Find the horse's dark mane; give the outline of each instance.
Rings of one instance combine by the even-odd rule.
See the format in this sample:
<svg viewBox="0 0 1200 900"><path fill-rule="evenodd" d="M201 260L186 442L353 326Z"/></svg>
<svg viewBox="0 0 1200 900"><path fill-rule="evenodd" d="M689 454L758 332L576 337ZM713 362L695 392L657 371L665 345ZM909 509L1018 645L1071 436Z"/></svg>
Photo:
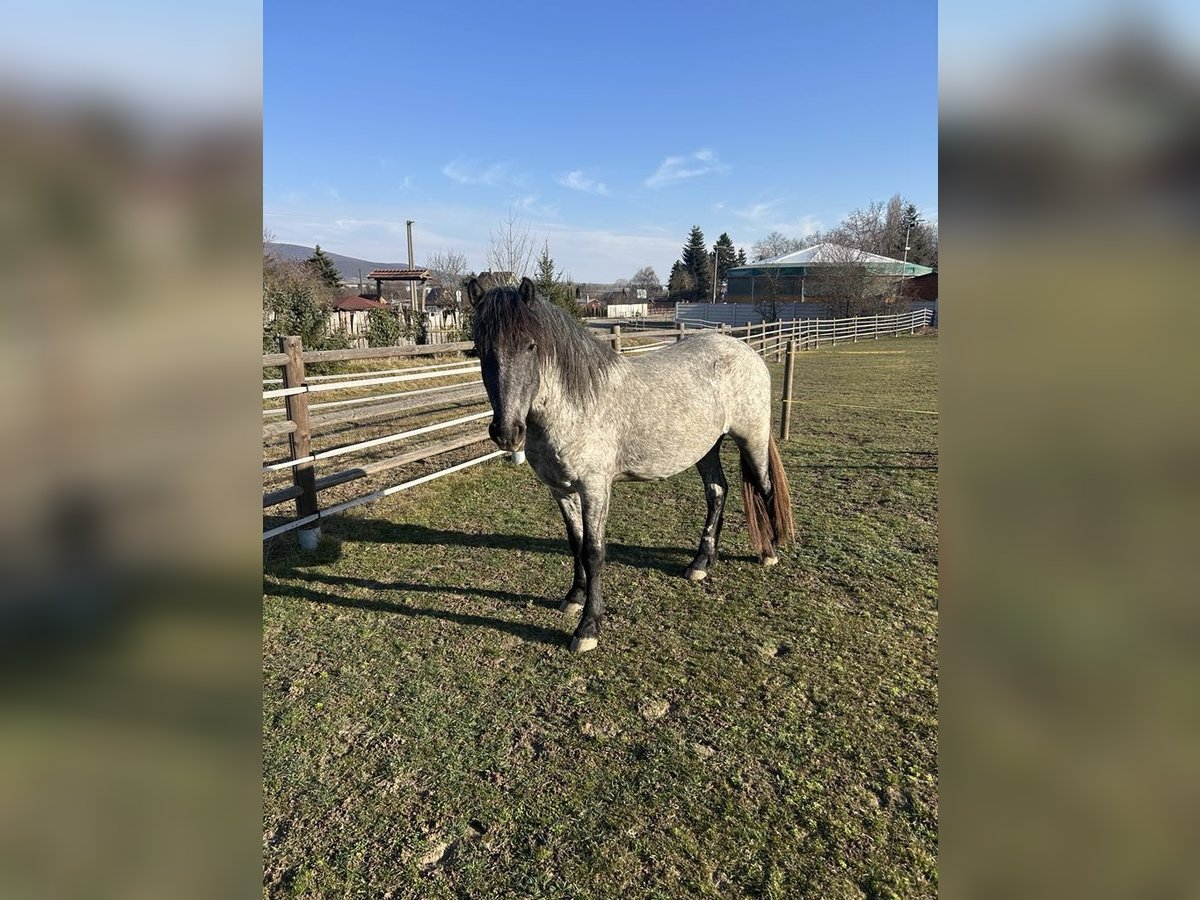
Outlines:
<svg viewBox="0 0 1200 900"><path fill-rule="evenodd" d="M476 307L474 333L476 346L481 349L502 347L516 349L527 341L535 342L540 362L553 364L559 373L565 390L575 400L584 404L594 399L606 381L610 370L620 357L608 346L595 339L572 315L541 297L528 304L521 299L517 288L504 286L490 289Z"/></svg>

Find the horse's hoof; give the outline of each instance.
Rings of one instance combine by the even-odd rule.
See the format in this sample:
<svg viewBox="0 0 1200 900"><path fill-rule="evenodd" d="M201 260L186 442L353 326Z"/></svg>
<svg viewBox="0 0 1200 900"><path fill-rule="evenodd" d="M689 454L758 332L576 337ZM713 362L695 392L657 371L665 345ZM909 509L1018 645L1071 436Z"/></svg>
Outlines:
<svg viewBox="0 0 1200 900"><path fill-rule="evenodd" d="M594 637L587 637L579 638L577 637L572 639L570 646L570 652L575 653L584 653L595 649L598 643L598 639Z"/></svg>
<svg viewBox="0 0 1200 900"><path fill-rule="evenodd" d="M564 599L559 608L560 612L566 615L575 615L580 614L585 606L581 603Z"/></svg>
<svg viewBox="0 0 1200 900"><path fill-rule="evenodd" d="M778 557L772 556L763 558L763 566L773 566L779 563Z"/></svg>
<svg viewBox="0 0 1200 900"><path fill-rule="evenodd" d="M684 574L688 580L695 582L703 580L708 576L706 571L689 567Z"/></svg>

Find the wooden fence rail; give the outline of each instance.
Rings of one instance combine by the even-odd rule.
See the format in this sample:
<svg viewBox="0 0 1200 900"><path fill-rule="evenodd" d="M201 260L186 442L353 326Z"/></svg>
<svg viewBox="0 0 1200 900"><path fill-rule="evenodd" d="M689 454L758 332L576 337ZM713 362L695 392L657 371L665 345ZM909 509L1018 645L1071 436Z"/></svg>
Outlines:
<svg viewBox="0 0 1200 900"><path fill-rule="evenodd" d="M329 489L488 441L487 430L480 428L317 477L316 463L480 421L491 416L490 408L468 411L487 402L480 378L403 391L309 403L310 395L375 387L413 381L427 382L479 374L479 362L462 360L338 375L305 376L305 363L331 362L461 354L474 346L471 342L329 351L304 351L299 336L280 339L280 352L263 354L263 369L279 367L281 378L263 378L263 385L282 385L262 391L264 400L283 399L283 407L263 409L264 418L282 415L282 420L263 423L264 444L287 438L287 458L262 465L264 474L290 471L292 484L263 493L264 510L294 500L297 518L263 532L263 541L297 529L302 547L313 549L319 540L322 518L509 454L502 451L487 452L447 468L320 509L317 495ZM656 352L698 331L717 331L744 341L765 358L788 362L780 431L785 440L790 422L791 384L796 353L825 346L915 332L932 322L932 310L921 309L895 315L861 316L837 320L805 319L734 326L713 322L677 322L673 328L622 332L620 324L594 336L624 355ZM448 409L459 413L447 419L315 452L312 448L313 431L318 428L357 427L386 416L436 413Z"/></svg>

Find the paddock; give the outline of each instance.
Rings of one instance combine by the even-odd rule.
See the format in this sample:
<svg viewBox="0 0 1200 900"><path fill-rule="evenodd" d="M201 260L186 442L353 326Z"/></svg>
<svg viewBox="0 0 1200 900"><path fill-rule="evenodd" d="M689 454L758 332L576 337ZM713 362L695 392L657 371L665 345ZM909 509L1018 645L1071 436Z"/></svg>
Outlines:
<svg viewBox="0 0 1200 900"><path fill-rule="evenodd" d="M911 897L937 894L937 337L916 335L829 346L796 355L790 439L779 446L791 483L798 538L773 569L755 564L736 499L728 507L721 560L702 583L683 580L706 508L700 481L691 470L659 483L617 485L609 524L608 619L601 649L580 658L566 652L572 628L556 609L573 570L557 508L527 467L494 460L328 517L316 552L306 552L287 534L264 543L264 892L266 896L625 896ZM783 365L771 362L778 417ZM736 472L735 451L726 447L725 467Z"/></svg>

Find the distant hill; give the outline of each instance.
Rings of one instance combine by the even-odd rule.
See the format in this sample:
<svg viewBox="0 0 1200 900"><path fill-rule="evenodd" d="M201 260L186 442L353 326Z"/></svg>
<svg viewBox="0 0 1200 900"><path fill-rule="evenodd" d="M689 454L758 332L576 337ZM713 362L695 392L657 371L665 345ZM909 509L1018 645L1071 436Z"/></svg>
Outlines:
<svg viewBox="0 0 1200 900"><path fill-rule="evenodd" d="M407 268L407 262L379 262L364 260L335 253L322 249L331 259L344 281L356 284L361 269L361 275L365 282L370 271L380 268ZM296 260L305 260L312 256L315 248L306 246L284 243L269 243L264 245L264 250L272 252L283 259Z"/></svg>

